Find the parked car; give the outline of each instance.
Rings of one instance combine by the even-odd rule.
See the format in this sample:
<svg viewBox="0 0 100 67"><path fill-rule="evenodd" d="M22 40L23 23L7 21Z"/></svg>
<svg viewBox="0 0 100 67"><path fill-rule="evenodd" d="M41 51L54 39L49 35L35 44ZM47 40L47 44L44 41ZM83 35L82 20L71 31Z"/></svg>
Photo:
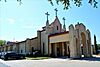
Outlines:
<svg viewBox="0 0 100 67"><path fill-rule="evenodd" d="M35 51L31 54L34 56L40 56L41 55L40 51Z"/></svg>
<svg viewBox="0 0 100 67"><path fill-rule="evenodd" d="M6 60L13 59L24 59L25 57L25 55L16 53L14 52L9 52L5 54L2 56L2 59Z"/></svg>
<svg viewBox="0 0 100 67"><path fill-rule="evenodd" d="M97 50L97 53L100 54L100 50Z"/></svg>

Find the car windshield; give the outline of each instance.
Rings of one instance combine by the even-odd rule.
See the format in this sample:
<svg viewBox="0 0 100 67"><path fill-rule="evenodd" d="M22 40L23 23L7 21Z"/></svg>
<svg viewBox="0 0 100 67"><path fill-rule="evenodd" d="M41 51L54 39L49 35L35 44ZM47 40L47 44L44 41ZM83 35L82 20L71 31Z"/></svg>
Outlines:
<svg viewBox="0 0 100 67"><path fill-rule="evenodd" d="M17 53L8 53L6 54L14 55Z"/></svg>

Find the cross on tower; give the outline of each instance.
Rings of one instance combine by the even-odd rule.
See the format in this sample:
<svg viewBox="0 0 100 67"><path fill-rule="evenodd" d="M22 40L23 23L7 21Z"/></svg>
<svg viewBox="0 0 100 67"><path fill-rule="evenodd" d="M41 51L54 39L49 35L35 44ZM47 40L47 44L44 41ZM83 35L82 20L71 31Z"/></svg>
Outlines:
<svg viewBox="0 0 100 67"><path fill-rule="evenodd" d="M65 20L66 20L64 16L63 18L64 23L65 25Z"/></svg>
<svg viewBox="0 0 100 67"><path fill-rule="evenodd" d="M64 23L63 27L63 31L66 31L65 20L66 20L64 16L63 18Z"/></svg>
<svg viewBox="0 0 100 67"><path fill-rule="evenodd" d="M55 9L56 15L57 18L57 11L58 11L56 7Z"/></svg>
<svg viewBox="0 0 100 67"><path fill-rule="evenodd" d="M47 22L48 20L48 16L50 15L48 12L44 14L47 15Z"/></svg>

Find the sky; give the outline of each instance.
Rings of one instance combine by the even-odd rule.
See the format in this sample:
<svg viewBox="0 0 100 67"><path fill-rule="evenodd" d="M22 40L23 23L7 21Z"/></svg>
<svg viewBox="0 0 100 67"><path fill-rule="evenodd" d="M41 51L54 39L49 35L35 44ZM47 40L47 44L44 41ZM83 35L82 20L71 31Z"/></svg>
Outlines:
<svg viewBox="0 0 100 67"><path fill-rule="evenodd" d="M42 27L46 25L46 19L47 21L45 13L48 12L50 14L49 19L49 23L52 23L54 21L55 17L55 13L54 9L57 8L58 10L58 17L61 23L63 24L63 22L62 18L65 17L66 20L65 21L66 27L68 31L68 26L71 24L75 25L76 23L77 25L77 22L83 23L86 27L87 28L91 31L91 34L92 44L94 43L93 38L94 40L94 34L96 35L97 39L97 43L99 43L100 45L100 0L96 0L98 1L98 8L94 8L89 4L88 4L87 0L85 0L82 2L82 6L80 7L79 8L74 5L72 1L71 6L71 8L67 10L63 10L63 6L60 2L58 6L54 1L54 6L51 5L48 1L49 0L22 0L22 4L20 6L19 2L16 1L18 0L7 0L6 4L3 0L1 0L0 5L0 38L1 40L14 41L22 41L26 39L27 38L33 38L37 36L37 30L41 30L42 28Z"/></svg>

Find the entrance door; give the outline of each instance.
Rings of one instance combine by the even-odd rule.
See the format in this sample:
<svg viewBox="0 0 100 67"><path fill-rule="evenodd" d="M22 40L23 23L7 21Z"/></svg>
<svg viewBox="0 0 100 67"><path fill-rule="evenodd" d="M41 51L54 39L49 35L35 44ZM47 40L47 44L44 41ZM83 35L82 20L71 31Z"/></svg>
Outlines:
<svg viewBox="0 0 100 67"><path fill-rule="evenodd" d="M52 42L51 47L51 56L54 56L55 52L54 54L54 44Z"/></svg>
<svg viewBox="0 0 100 67"><path fill-rule="evenodd" d="M65 41L64 44L64 55L67 56L67 45Z"/></svg>

